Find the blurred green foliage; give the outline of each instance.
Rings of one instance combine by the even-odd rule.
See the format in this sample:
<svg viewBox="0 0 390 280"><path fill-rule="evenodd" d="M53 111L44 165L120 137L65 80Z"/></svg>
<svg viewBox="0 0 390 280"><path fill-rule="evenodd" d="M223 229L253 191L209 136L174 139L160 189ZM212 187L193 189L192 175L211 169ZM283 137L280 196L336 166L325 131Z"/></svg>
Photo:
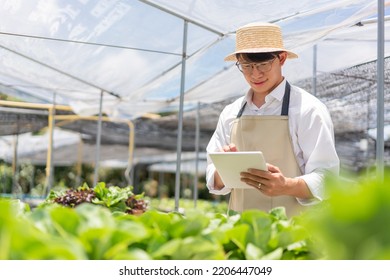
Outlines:
<svg viewBox="0 0 390 280"><path fill-rule="evenodd" d="M84 203L72 209L53 204L31 209L22 202L10 199L0 199L0 259L150 259L174 260L179 259L250 260L254 259L369 260L390 260L390 177L387 173L383 181L372 177L362 177L357 181L332 178L327 178L326 185L328 199L322 203L312 207L300 215L287 219L283 208L276 208L267 213L257 210L249 210L231 215L226 214L227 204L216 205L208 201L199 201L195 209L193 200L180 200L179 204L183 211L175 212L173 208L175 202L171 199L161 200L151 198L149 210L140 215L130 215L119 212L112 212L104 206Z"/></svg>
<svg viewBox="0 0 390 280"><path fill-rule="evenodd" d="M228 209L228 203L224 201L219 202L217 201L213 201L201 199L197 199L196 202L192 199L181 198L178 203L179 209L177 210L181 213L185 213L188 210L194 209L195 208L202 212L209 213L217 213L226 214ZM146 197L145 199L148 201L149 208L163 212L171 212L175 211L175 198L160 198L162 199Z"/></svg>
<svg viewBox="0 0 390 280"><path fill-rule="evenodd" d="M375 260L390 259L390 177L387 173L383 181L374 177L361 177L358 181L329 178L326 183L329 199L325 202L315 207L312 211L308 211L302 219L305 223L305 227L310 230L315 248L323 259L341 260Z"/></svg>
<svg viewBox="0 0 390 280"><path fill-rule="evenodd" d="M270 214L255 210L231 216L215 213L208 213L194 209L186 211L185 215L177 212L163 213L156 210L150 210L141 215L129 215L119 212L112 212L106 207L89 203L82 203L74 208L64 207L54 204L36 208L31 211L24 208L23 203L14 200L0 199L0 259L22 260L47 259L112 260L116 259L161 260L186 260L197 259L201 260L250 259L306 259L311 257L307 249L305 231L286 217L283 208L275 209Z"/></svg>

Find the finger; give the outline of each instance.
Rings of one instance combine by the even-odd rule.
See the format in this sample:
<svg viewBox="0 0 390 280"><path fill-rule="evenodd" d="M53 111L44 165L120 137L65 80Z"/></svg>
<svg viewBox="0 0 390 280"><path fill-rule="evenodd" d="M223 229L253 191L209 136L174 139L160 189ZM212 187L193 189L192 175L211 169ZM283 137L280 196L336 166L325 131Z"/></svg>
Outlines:
<svg viewBox="0 0 390 280"><path fill-rule="evenodd" d="M241 178L242 181L250 185L257 186L260 182L264 188L265 185L269 185L270 179L266 176L259 176L252 173L245 172L241 172L240 174Z"/></svg>
<svg viewBox="0 0 390 280"><path fill-rule="evenodd" d="M248 174L251 174L258 177L262 178L269 179L271 174L272 174L272 172L258 169L254 168L249 168L247 171Z"/></svg>
<svg viewBox="0 0 390 280"><path fill-rule="evenodd" d="M269 172L275 173L279 173L281 172L279 168L278 167L271 164L268 164L267 162L267 167Z"/></svg>
<svg viewBox="0 0 390 280"><path fill-rule="evenodd" d="M229 152L230 151L230 147L227 145L226 145L222 147L222 150L225 152Z"/></svg>
<svg viewBox="0 0 390 280"><path fill-rule="evenodd" d="M235 144L232 143L229 145L230 151L234 151L234 152L238 151L238 150Z"/></svg>
<svg viewBox="0 0 390 280"><path fill-rule="evenodd" d="M241 172L240 175L242 179L247 180L250 184L254 184L259 181L260 177L256 175L252 174L254 173L245 172Z"/></svg>
<svg viewBox="0 0 390 280"><path fill-rule="evenodd" d="M241 177L241 181L244 182L249 185L257 188L265 186L262 182L258 177L255 178Z"/></svg>
<svg viewBox="0 0 390 280"><path fill-rule="evenodd" d="M231 144L223 146L223 151L226 152L234 152L238 151L236 146L234 145L236 144Z"/></svg>
<svg viewBox="0 0 390 280"><path fill-rule="evenodd" d="M257 182L254 184L254 187L258 190L263 193L265 190L265 185L261 184L263 183Z"/></svg>

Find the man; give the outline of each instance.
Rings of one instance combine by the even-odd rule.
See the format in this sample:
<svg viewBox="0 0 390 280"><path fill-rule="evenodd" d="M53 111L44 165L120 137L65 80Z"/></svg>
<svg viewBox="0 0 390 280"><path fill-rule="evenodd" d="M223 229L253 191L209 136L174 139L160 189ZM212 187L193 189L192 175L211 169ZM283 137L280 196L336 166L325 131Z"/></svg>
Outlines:
<svg viewBox="0 0 390 280"><path fill-rule="evenodd" d="M267 211L278 206L284 206L288 215L298 214L301 207L316 204L324 199L324 190L323 181L326 173L339 174L339 159L335 149L333 124L326 106L313 96L302 89L290 85L282 74L282 67L288 58L297 58L296 54L284 48L281 30L277 25L265 23L253 23L239 28L236 33L236 51L226 57L224 61L234 61L246 80L250 88L247 94L225 107L220 116L217 127L207 147L207 152L224 151L262 151L268 164L268 171L262 171L254 168L240 174L242 180L254 189L230 189L225 187L209 156L206 177L208 187L211 193L224 195L230 193L230 209L237 211L249 209L260 209Z"/></svg>

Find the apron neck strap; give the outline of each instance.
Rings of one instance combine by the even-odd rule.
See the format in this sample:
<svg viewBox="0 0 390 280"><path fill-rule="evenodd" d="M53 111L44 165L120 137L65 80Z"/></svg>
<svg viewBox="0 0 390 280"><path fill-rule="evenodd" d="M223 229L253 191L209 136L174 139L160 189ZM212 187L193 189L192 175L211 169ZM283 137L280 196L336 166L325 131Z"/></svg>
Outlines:
<svg viewBox="0 0 390 280"><path fill-rule="evenodd" d="M247 104L247 102L245 102L241 108L237 115L237 118L240 118L242 115L245 108Z"/></svg>
<svg viewBox="0 0 390 280"><path fill-rule="evenodd" d="M288 116L289 106L290 99L290 95L291 87L287 80L286 82L285 92L284 94L282 106L281 115L284 116ZM242 115L247 104L247 102L245 102L241 108L237 115L237 118L240 118Z"/></svg>
<svg viewBox="0 0 390 280"><path fill-rule="evenodd" d="M286 82L285 91L283 99L281 114L283 116L288 116L289 107L290 97L290 93L291 87L287 80Z"/></svg>

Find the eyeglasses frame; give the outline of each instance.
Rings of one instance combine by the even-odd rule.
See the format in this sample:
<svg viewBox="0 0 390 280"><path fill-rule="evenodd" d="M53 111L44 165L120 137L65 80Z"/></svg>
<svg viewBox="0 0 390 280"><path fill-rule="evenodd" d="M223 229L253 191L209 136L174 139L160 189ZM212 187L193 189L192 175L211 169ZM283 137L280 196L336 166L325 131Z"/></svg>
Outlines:
<svg viewBox="0 0 390 280"><path fill-rule="evenodd" d="M242 69L242 65L238 60L235 65L237 66L238 70L244 74L252 74L255 67L257 71L264 73L271 71L273 62L274 62L276 58L279 58L279 55L275 55L272 59L266 61L254 63L244 63L251 65L250 71L248 72L247 72ZM257 67L258 64L263 64L266 63L269 65L269 69L265 71L261 70L260 71ZM241 65L241 69L240 67Z"/></svg>

